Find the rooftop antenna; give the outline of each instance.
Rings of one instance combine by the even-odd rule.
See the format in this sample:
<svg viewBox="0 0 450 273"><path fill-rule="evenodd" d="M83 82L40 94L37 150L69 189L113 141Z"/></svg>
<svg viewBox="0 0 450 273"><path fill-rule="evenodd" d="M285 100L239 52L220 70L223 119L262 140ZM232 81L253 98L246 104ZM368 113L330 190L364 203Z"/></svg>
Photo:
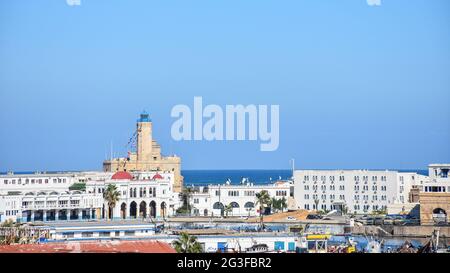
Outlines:
<svg viewBox="0 0 450 273"><path fill-rule="evenodd" d="M294 177L295 167L295 159L293 158L291 159L292 169L292 179Z"/></svg>
<svg viewBox="0 0 450 273"><path fill-rule="evenodd" d="M112 162L113 158L113 142L111 139L110 146L110 159Z"/></svg>

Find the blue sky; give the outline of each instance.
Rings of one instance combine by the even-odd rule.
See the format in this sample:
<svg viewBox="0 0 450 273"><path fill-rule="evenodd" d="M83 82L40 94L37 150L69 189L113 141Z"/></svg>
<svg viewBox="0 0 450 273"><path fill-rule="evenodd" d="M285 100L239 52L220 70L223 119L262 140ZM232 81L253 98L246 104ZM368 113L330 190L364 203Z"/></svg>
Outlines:
<svg viewBox="0 0 450 273"><path fill-rule="evenodd" d="M64 0L30 1L6 0L0 3L0 170L99 170L113 140L116 154L126 155L125 145L135 129L136 116L145 108L154 120L154 137L162 144L163 153L181 155L183 169L287 169L291 158L295 158L297 168L371 168L424 169L429 162L450 162L450 0L382 0L381 6L371 7L363 0L283 1L263 0L160 0L156 1L82 0L80 6L68 6ZM169 114L175 104L193 105L193 96L202 96L205 104L280 104L280 146L276 152L259 152L259 142L177 142L171 139L170 128L174 120Z"/></svg>

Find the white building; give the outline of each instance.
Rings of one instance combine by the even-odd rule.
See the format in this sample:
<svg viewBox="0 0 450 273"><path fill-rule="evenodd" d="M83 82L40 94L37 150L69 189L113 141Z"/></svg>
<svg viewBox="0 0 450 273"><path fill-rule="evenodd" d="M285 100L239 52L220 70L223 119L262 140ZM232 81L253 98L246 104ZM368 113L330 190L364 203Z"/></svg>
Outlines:
<svg viewBox="0 0 450 273"><path fill-rule="evenodd" d="M104 191L109 184L115 185L120 194L119 200L113 210L109 217L113 219L125 219L146 218L150 217L154 218L165 217L173 215L179 202L179 198L178 193L173 193L174 179L174 174L169 172L144 172L130 173L121 171L116 173L107 179L88 181L86 184L86 193L93 193L98 195L102 195ZM102 216L106 217L108 205L105 201L102 208Z"/></svg>
<svg viewBox="0 0 450 273"><path fill-rule="evenodd" d="M416 203L410 203L409 196L411 189L418 188L424 192L441 192L450 191L450 183L448 177L448 173L450 168L450 164L431 164L429 167L429 176L422 175L414 172L410 172L367 170L298 170L294 172L294 197L298 208L310 210L332 210L337 208L337 206L345 205L349 213L367 213L377 210L392 208L393 211L399 211L412 208Z"/></svg>
<svg viewBox="0 0 450 273"><path fill-rule="evenodd" d="M317 210L331 210L336 209L340 206L345 205L349 213L367 213L376 210L385 210L390 204L403 204L408 203L408 197L411 187L417 183L424 183L428 177L415 173L404 173L396 171L358 170L299 170L294 172L294 197L297 203L298 209Z"/></svg>
<svg viewBox="0 0 450 273"><path fill-rule="evenodd" d="M268 192L270 197L278 199L285 198L287 203L289 201L291 188L291 184L288 182L275 182L277 183L266 185L257 185L250 183L236 185L228 184L230 183L205 186L200 187L192 194L191 201L193 215L206 216L219 216L224 215L224 209L226 205L231 205L233 209L229 214L229 216L254 216L259 214L259 206L256 205L256 194L264 190Z"/></svg>
<svg viewBox="0 0 450 273"><path fill-rule="evenodd" d="M450 164L429 164L429 179L423 183L419 185L420 192L450 192L450 177L449 172L450 168Z"/></svg>
<svg viewBox="0 0 450 273"><path fill-rule="evenodd" d="M179 201L178 194L173 193L174 175L170 173L144 172L137 172L132 175L125 172L112 173L96 172L82 173L36 174L16 175L12 173L0 176L0 222L11 220L18 222L77 220L101 219L107 217L108 210L103 195L105 187L109 184L116 185L120 193L120 199L110 216L116 219L131 219L139 217L165 217L173 214ZM70 191L69 187L76 183L86 183L85 191L74 190Z"/></svg>
<svg viewBox="0 0 450 273"><path fill-rule="evenodd" d="M78 191L70 191L69 188L75 183L86 181L95 173L89 173L86 177L84 173L45 173L19 174L9 173L5 175L0 175L0 221L10 220L22 222L37 221L51 221L73 219L87 219L96 217L96 209L101 208L103 201L102 196L96 196L93 194L88 194Z"/></svg>

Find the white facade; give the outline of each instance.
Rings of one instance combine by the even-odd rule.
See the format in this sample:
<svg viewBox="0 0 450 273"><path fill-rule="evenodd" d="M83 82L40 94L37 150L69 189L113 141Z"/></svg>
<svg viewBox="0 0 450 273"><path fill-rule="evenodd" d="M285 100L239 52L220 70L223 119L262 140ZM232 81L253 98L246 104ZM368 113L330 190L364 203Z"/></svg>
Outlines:
<svg viewBox="0 0 450 273"><path fill-rule="evenodd" d="M450 164L429 164L429 180L422 184L419 187L422 192L450 192Z"/></svg>
<svg viewBox="0 0 450 273"><path fill-rule="evenodd" d="M2 221L9 220L24 222L41 221L76 220L96 218L98 213L96 210L101 208L103 203L103 197L100 195L88 194L77 191L69 192L51 192L48 194L44 192L29 193L26 195L0 195L0 209L2 213Z"/></svg>
<svg viewBox="0 0 450 273"><path fill-rule="evenodd" d="M229 215L230 216L254 216L259 214L259 206L256 205L256 194L264 190L268 192L270 197L278 199L285 198L287 203L290 196L290 191L291 185L287 182L279 182L269 185L256 185L249 183L242 185L234 185L228 184L199 187L198 191L193 194L191 198L192 212L194 215L207 216L219 216L223 215L223 208L226 206L231 204L233 208Z"/></svg>
<svg viewBox="0 0 450 273"><path fill-rule="evenodd" d="M12 174L0 176L0 222L11 220L18 222L75 220L85 220L106 218L108 213L107 205L103 197L103 191L108 184L115 184L120 192L120 200L116 205L111 216L116 219L131 219L139 217L165 217L173 214L179 201L178 194L173 193L174 176L172 173L142 172L133 173L132 179L113 179L113 173L95 172L81 172L79 173L41 174L16 175ZM70 191L69 187L75 183L86 183L86 191Z"/></svg>
<svg viewBox="0 0 450 273"><path fill-rule="evenodd" d="M414 172L385 171L369 170L299 170L294 172L294 196L298 209L317 210L331 210L335 209L337 205L345 204L349 213L368 213L376 210L385 209L389 207L396 207L403 208L410 207L414 204L409 203L409 194L412 188L418 188L424 192L436 191L441 192L450 192L450 180L448 176L450 164L431 164L429 167L429 176L422 175Z"/></svg>
<svg viewBox="0 0 450 273"><path fill-rule="evenodd" d="M31 192L35 192L39 191L46 192L54 192L52 191L60 192L67 191L72 184L78 181L73 174L38 174L40 173L32 174L13 174L11 173L6 175L0 175L0 194L5 195L9 193L18 194L25 194Z"/></svg>
<svg viewBox="0 0 450 273"><path fill-rule="evenodd" d="M346 208L349 213L367 213L376 210L386 209L390 204L407 203L409 191L414 183L426 180L426 176L420 175L416 173L403 173L395 171L351 170L299 170L294 172L294 197L297 203L298 209L315 210L332 210L338 208L335 206L345 204Z"/></svg>
<svg viewBox="0 0 450 273"><path fill-rule="evenodd" d="M138 173L133 173L133 179L112 178L103 180L90 181L86 183L86 192L102 195L106 187L110 184L115 185L120 194L119 200L113 210L111 217L114 219L125 219L146 218L150 217L155 218L165 217L173 215L179 202L178 194L173 192L174 178L174 174L167 172L140 172ZM103 205L103 216L106 217L108 206L106 202Z"/></svg>

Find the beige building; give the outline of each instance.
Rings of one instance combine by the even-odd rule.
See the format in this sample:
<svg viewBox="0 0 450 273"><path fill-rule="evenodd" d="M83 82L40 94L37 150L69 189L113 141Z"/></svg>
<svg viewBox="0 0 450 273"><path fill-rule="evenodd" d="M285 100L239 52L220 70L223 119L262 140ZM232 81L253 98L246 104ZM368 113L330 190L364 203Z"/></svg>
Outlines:
<svg viewBox="0 0 450 273"><path fill-rule="evenodd" d="M428 192L424 193L420 193L419 197L420 207L420 220L422 225L432 225L440 223L449 223L450 221L448 213L450 210L450 193L446 192Z"/></svg>
<svg viewBox="0 0 450 273"><path fill-rule="evenodd" d="M106 172L129 171L127 172L140 171L168 171L174 173L174 177L175 181L173 190L176 192L181 192L183 185L183 178L181 175L181 158L177 156L169 156L165 157L161 155L161 147L152 137L152 122L148 114L143 112L137 122L136 141L136 152L129 152L128 157L118 158L114 158L104 161L103 166L103 170Z"/></svg>

